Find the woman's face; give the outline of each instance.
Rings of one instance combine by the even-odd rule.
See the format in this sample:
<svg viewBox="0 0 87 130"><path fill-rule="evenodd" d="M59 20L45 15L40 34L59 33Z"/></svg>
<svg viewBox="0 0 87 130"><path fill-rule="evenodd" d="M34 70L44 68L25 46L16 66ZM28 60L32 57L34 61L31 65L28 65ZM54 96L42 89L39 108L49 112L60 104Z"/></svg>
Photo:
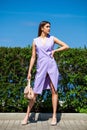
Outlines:
<svg viewBox="0 0 87 130"><path fill-rule="evenodd" d="M44 34L49 34L50 32L50 24L49 23L45 24L42 28L42 32L46 33Z"/></svg>

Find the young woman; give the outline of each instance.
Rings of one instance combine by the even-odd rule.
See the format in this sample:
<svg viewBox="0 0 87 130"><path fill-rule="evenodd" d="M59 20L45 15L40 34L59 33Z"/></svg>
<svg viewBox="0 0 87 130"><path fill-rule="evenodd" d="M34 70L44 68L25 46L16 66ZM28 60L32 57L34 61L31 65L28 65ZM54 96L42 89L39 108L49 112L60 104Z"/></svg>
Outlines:
<svg viewBox="0 0 87 130"><path fill-rule="evenodd" d="M57 109L58 95L57 91L58 81L59 73L56 62L54 58L54 53L57 52L65 50L66 50L70 47L67 44L55 37L49 35L50 31L50 26L51 26L50 22L46 21L42 21L39 25L38 32L38 37L33 40L32 49L32 54L30 62L28 74L27 79L31 79L31 73L33 66L35 62L36 56L37 54L37 69L35 78L33 92L34 90L34 98L29 102L26 115L23 121L22 120L22 124L27 124L28 122L29 115L32 108L35 102L36 98L38 94L42 94L42 91L45 89L51 89L52 95L52 99L53 113L51 125L56 125L57 123L56 113ZM60 48L53 50L54 44L56 44L60 45Z"/></svg>

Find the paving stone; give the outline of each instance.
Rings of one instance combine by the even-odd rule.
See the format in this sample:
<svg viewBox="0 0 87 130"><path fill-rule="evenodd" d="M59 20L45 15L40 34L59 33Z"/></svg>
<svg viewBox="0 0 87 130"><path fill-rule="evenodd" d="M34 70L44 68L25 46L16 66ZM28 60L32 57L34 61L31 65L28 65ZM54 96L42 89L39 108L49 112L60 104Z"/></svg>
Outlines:
<svg viewBox="0 0 87 130"><path fill-rule="evenodd" d="M75 113L58 113L57 116L58 121L56 126L52 126L50 125L52 118L52 113L31 113L30 116L30 120L29 124L25 125L21 125L21 121L22 121L25 115L25 113L0 113L0 130L87 130L87 114Z"/></svg>

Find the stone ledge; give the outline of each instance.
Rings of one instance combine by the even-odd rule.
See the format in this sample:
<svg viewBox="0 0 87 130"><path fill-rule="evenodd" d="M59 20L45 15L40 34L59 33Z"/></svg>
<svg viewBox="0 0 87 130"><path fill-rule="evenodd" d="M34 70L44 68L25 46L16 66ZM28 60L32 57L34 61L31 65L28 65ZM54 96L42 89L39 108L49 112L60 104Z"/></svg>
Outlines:
<svg viewBox="0 0 87 130"><path fill-rule="evenodd" d="M87 120L87 114L83 113L57 113L57 117L58 119L73 120ZM26 113L0 113L0 120L22 120L24 117ZM41 120L45 119L52 118L52 113L36 113L32 112L31 114L30 112L30 117L32 117L37 118Z"/></svg>

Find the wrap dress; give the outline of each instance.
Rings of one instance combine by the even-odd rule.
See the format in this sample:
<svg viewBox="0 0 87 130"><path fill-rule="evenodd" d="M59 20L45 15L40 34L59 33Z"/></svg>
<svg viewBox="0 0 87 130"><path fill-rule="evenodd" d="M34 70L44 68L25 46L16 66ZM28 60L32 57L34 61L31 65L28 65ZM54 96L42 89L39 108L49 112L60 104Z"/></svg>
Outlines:
<svg viewBox="0 0 87 130"><path fill-rule="evenodd" d="M58 83L59 73L57 65L55 60L53 56L52 58L52 51L54 47L54 42L53 38L55 37L49 35L46 39L46 42L44 46L41 41L41 37L38 37L34 39L34 43L36 47L37 61L36 69L36 73L34 82L34 86L33 89L34 93L38 94L42 94L42 91L46 89L50 89L50 79L54 87L55 91L57 91Z"/></svg>

